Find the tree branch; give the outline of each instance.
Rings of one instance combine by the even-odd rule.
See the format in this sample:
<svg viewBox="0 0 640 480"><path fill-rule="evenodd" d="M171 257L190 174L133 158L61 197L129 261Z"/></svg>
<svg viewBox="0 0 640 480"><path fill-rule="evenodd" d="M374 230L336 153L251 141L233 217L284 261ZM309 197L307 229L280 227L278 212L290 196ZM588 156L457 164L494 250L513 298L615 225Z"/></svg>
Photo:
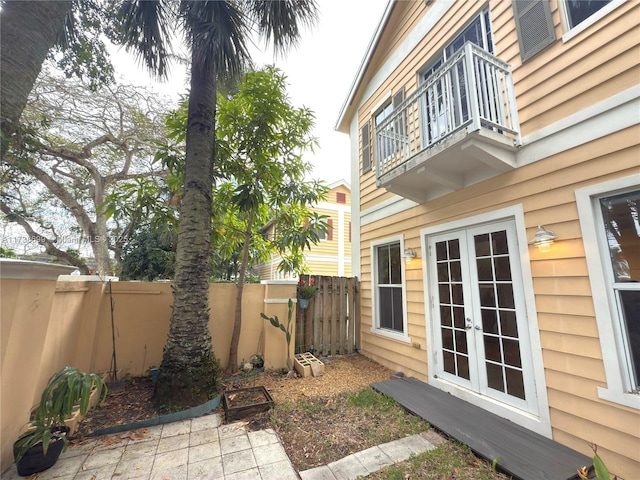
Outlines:
<svg viewBox="0 0 640 480"><path fill-rule="evenodd" d="M16 223L22 227L30 238L32 238L45 248L46 253L66 262L71 265L78 267L82 274L89 274L89 269L85 262L81 259L65 251L61 250L54 245L54 242L42 234L36 232L25 218L11 209L4 201L0 199L0 210L11 219L12 222Z"/></svg>

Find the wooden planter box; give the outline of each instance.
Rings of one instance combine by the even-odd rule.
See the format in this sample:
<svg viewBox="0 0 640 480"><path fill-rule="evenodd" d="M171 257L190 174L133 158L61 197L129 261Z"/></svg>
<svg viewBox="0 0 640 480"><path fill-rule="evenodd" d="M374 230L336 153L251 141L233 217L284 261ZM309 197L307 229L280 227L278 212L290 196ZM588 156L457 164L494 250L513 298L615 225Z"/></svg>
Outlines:
<svg viewBox="0 0 640 480"><path fill-rule="evenodd" d="M264 386L251 387L225 391L223 397L223 404L227 421L238 420L257 413L263 412L268 410L273 406L274 402L271 396Z"/></svg>

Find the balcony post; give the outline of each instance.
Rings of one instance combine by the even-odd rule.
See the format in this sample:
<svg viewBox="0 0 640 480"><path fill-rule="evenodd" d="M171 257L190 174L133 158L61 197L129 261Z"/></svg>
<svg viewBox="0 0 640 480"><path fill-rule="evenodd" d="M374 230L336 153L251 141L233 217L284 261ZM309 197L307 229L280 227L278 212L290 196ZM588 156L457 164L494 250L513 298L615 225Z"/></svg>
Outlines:
<svg viewBox="0 0 640 480"><path fill-rule="evenodd" d="M479 103L477 86L476 71L474 67L473 43L467 41L464 46L465 53L464 58L465 71L465 76L468 85L467 96L469 100L469 114L472 121L470 128L471 131L477 131L481 128Z"/></svg>

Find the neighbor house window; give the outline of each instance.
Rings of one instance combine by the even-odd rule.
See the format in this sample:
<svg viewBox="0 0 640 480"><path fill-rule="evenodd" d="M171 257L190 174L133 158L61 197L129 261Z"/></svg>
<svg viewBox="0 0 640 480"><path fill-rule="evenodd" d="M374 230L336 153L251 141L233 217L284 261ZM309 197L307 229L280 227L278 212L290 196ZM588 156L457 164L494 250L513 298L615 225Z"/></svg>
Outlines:
<svg viewBox="0 0 640 480"><path fill-rule="evenodd" d="M635 177L628 177L575 191L582 231L594 305L607 383L606 387L598 387L599 396L604 399L640 409L640 188Z"/></svg>
<svg viewBox="0 0 640 480"><path fill-rule="evenodd" d="M336 202L340 204L345 204L346 202L346 193L338 192L336 192Z"/></svg>
<svg viewBox="0 0 640 480"><path fill-rule="evenodd" d="M567 19L570 29L575 27L593 15L612 1L610 0L566 0L565 5Z"/></svg>
<svg viewBox="0 0 640 480"><path fill-rule="evenodd" d="M400 240L390 240L373 246L374 292L375 302L374 325L373 329L378 333L382 333L387 335L406 340L406 319L404 306L402 249Z"/></svg>

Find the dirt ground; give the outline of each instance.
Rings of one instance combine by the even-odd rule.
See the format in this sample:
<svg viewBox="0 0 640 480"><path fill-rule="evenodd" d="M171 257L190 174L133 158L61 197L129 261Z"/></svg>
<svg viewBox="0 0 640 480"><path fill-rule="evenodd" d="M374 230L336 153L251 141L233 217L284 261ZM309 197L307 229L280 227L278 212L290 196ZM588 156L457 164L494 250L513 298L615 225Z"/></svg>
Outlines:
<svg viewBox="0 0 640 480"><path fill-rule="evenodd" d="M279 372L267 372L255 375L243 376L223 380L223 385L228 389L259 385L265 386L277 404L290 400L293 401L304 398L333 396L345 392L355 392L375 382L388 379L391 371L361 355L353 355L324 358L325 370L323 377L289 378ZM88 435L96 430L155 417L162 414L153 401L153 385L149 377L127 378L125 389L119 392L109 392L106 400L99 406L89 411L79 428L78 436Z"/></svg>

